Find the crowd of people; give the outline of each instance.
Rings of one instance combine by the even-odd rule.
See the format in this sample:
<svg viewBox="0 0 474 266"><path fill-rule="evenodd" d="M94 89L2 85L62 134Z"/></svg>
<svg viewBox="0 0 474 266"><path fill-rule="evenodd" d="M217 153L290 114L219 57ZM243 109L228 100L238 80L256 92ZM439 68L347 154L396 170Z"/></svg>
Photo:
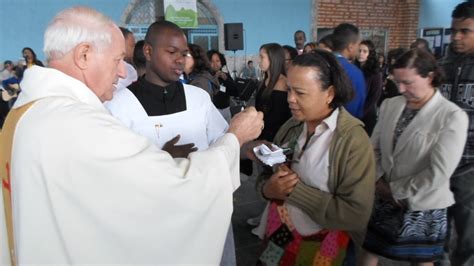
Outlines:
<svg viewBox="0 0 474 266"><path fill-rule="evenodd" d="M232 221L233 193L240 185L240 171L257 164L256 192L268 203L260 216L248 220L256 226L252 232L263 240L258 265L377 265L381 257L423 265L432 265L448 253L452 265L472 265L474 261L474 139L472 87L474 83L474 2L463 2L452 11L452 40L447 56L437 62L424 39L416 39L408 49L398 48L380 55L372 40L363 40L356 24L343 23L317 42L307 42L305 33L299 30L294 33L295 46L267 42L259 48L258 73L253 61L248 61L240 77L258 82L254 92L255 104L234 114L230 111L234 100L241 96L242 90L227 69L225 54L188 42L182 29L170 21L157 21L149 26L145 39L137 42L132 32L115 24L111 19L88 7L74 7L63 10L52 19L45 32L44 52L47 58L47 68L38 60L34 51L26 46L21 52L25 60L16 64L7 59L0 74L3 95L0 146L0 171L3 183L0 218L0 264L204 264L237 265ZM252 150L262 144L274 149L275 145L285 150L286 162L276 165L265 165ZM448 245L451 232L457 233L455 247Z"/></svg>
<svg viewBox="0 0 474 266"><path fill-rule="evenodd" d="M22 58L16 65L10 60L5 60L3 64L3 69L0 73L0 86L2 97L0 100L0 128L1 128L8 113L15 101L21 91L21 89L19 85L23 77L23 74L26 69L34 65L44 66L42 62L38 60L35 52L30 47L26 47L21 50Z"/></svg>

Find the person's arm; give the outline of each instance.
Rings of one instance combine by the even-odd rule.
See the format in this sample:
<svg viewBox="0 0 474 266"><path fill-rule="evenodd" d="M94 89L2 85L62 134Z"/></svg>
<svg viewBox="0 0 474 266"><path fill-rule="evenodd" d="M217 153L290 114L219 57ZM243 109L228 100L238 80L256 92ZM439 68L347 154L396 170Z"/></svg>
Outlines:
<svg viewBox="0 0 474 266"><path fill-rule="evenodd" d="M268 114L265 118L265 127L262 132L260 139L265 139L271 141L274 137L280 128L291 116L291 112L288 105L287 98L287 93L276 93L271 96L272 105L271 109Z"/></svg>
<svg viewBox="0 0 474 266"><path fill-rule="evenodd" d="M263 188L265 184L270 178L274 173L273 172L271 167L265 165L264 167L263 165L263 170L257 177L256 184L255 182L255 187L257 194L262 198L260 199L269 200L269 198L266 198L263 194Z"/></svg>
<svg viewBox="0 0 474 266"><path fill-rule="evenodd" d="M300 122L290 119L282 125L275 136L274 141L275 145L280 147L285 146L285 144L290 142L295 138L297 138L303 126L302 123L304 122ZM272 167L264 165L262 173L257 177L256 186L257 193L264 199L266 199L263 193L263 187L270 178L274 173ZM268 146L268 141L267 144Z"/></svg>
<svg viewBox="0 0 474 266"><path fill-rule="evenodd" d="M239 182L239 146L257 136L262 125L262 115L250 108L235 116L230 130L206 150L192 153L185 159L174 159L165 152L160 150L148 139L136 134L123 126L100 106L88 106L66 98L49 97L38 101L22 118L15 134L22 141L14 147L18 155L14 158L15 164L32 166L14 168L15 176L24 177L16 180L13 194L21 197L22 210L31 205L30 211L18 212L19 220L40 215L45 221L44 210L48 210L60 224L60 232L67 232L64 247L74 250L71 254L75 261L83 261L83 254L87 253L89 262L96 258L108 258L107 263L146 263L145 259L158 258L167 264L174 263L187 264L191 263L219 264L232 213L232 192L236 189L234 182ZM18 250L35 250L36 242L20 241ZM74 240L95 243L96 248L89 250L74 244ZM153 247L137 248L135 243L153 243ZM178 233L168 228L179 228ZM176 254L187 254L177 258ZM122 250L132 250L125 254ZM200 226L196 232L196 223Z"/></svg>
<svg viewBox="0 0 474 266"><path fill-rule="evenodd" d="M423 169L418 174L403 177L389 183L393 197L397 200L405 199L413 196L419 191L427 192L435 190L447 182L456 168L461 158L467 137L468 123L468 118L465 112L461 110L453 111L445 121L445 125L440 132L436 132L438 136L429 154L430 158L430 162L429 166Z"/></svg>
<svg viewBox="0 0 474 266"><path fill-rule="evenodd" d="M372 93L374 98L375 99L371 102L375 105L378 103L383 92L383 85L384 87L383 80L383 76L381 72L378 72L376 76L377 77L374 77L372 86L373 90L369 93Z"/></svg>
<svg viewBox="0 0 474 266"><path fill-rule="evenodd" d="M208 79L199 76L191 80L189 84L200 88L207 92L210 95L211 99L214 95L214 92L210 84L210 82Z"/></svg>
<svg viewBox="0 0 474 266"><path fill-rule="evenodd" d="M383 136L384 132L383 124L385 120L385 115L386 111L387 101L384 101L380 109L378 121L375 126L371 136L371 142L374 153L375 162L376 170L376 174L375 176L377 180L385 174L381 165L381 136Z"/></svg>
<svg viewBox="0 0 474 266"><path fill-rule="evenodd" d="M348 156L339 164L344 164L342 175L334 178L341 180L334 194L322 191L318 189L299 182L287 199L288 203L292 204L301 209L312 218L312 220L324 228L331 229L337 229L351 231L364 230L369 220L372 209L375 185L374 176L375 169L373 155L368 138L362 128L357 128L357 132L353 132L348 149Z"/></svg>
<svg viewBox="0 0 474 266"><path fill-rule="evenodd" d="M226 94L230 96L235 96L235 97L239 96L239 91L235 82L229 74L223 72L226 77L226 79L222 79L223 83L222 81L223 84L226 88Z"/></svg>
<svg viewBox="0 0 474 266"><path fill-rule="evenodd" d="M347 111L359 119L361 119L363 115L364 107L365 102L367 94L366 86L364 77L361 71L357 69L352 71L347 72L352 84L354 91L353 99L349 102L344 105Z"/></svg>
<svg viewBox="0 0 474 266"><path fill-rule="evenodd" d="M207 124L206 128L207 132L208 143L212 143L221 136L227 131L229 126L226 121L206 94L206 98L203 98L203 103L207 108L207 115L206 113L207 120Z"/></svg>
<svg viewBox="0 0 474 266"><path fill-rule="evenodd" d="M114 117L122 122L124 126L131 129L133 124L134 119L138 119L142 116L140 110L143 108L133 93L127 88L123 88L116 91L113 97L110 101L104 102L104 105L108 110Z"/></svg>

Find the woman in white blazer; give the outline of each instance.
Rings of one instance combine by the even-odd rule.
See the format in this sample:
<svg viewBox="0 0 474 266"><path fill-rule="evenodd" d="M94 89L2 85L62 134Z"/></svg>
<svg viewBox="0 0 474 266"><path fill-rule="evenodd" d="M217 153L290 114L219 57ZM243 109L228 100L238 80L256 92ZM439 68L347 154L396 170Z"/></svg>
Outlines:
<svg viewBox="0 0 474 266"><path fill-rule="evenodd" d="M402 95L387 100L382 104L379 119L371 139L374 147L377 169L376 200L364 243L364 250L361 254L359 263L363 265L376 265L378 260L377 255L396 260L408 261L422 265L433 265L433 262L442 256L447 228L447 208L454 203L453 195L449 188L449 180L460 160L467 136L468 118L465 112L442 96L436 87L440 85L442 75L434 57L427 52L415 49L407 52L399 58L393 67L394 80L398 83L399 90Z"/></svg>

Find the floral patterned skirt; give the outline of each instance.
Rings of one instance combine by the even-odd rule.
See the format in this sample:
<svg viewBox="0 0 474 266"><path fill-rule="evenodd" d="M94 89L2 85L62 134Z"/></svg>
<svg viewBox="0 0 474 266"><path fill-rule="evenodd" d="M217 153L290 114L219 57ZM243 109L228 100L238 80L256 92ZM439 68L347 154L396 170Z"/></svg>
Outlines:
<svg viewBox="0 0 474 266"><path fill-rule="evenodd" d="M303 236L298 233L289 217L287 208L283 205L279 205L275 202L271 202L268 212L267 225L265 231L264 246L263 251L260 256L260 263L267 265L319 265L323 266L328 265L343 265L346 258L346 254L350 239L349 235L345 231L331 230L322 230L309 236Z"/></svg>

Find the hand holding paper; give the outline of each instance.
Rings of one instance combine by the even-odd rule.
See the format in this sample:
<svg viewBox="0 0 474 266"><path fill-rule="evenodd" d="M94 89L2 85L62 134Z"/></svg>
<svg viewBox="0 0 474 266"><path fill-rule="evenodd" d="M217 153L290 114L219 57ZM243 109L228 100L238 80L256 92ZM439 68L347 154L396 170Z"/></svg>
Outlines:
<svg viewBox="0 0 474 266"><path fill-rule="evenodd" d="M284 154L284 150L279 147L273 144L272 145L273 149L270 149L267 145L263 144L262 145L255 147L253 150L254 153L260 161L269 166L273 166L275 164L282 163L286 161L286 157Z"/></svg>

